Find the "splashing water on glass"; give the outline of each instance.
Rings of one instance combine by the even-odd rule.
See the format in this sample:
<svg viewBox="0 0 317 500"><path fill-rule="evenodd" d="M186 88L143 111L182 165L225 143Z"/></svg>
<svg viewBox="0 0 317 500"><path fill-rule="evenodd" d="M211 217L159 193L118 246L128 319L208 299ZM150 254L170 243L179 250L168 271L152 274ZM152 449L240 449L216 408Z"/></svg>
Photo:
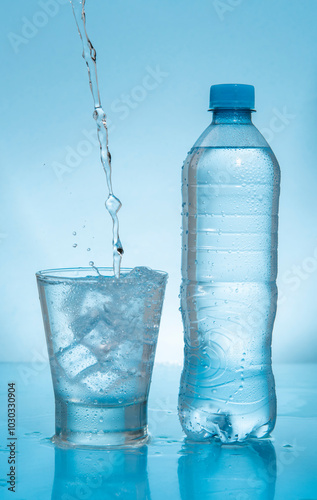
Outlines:
<svg viewBox="0 0 317 500"><path fill-rule="evenodd" d="M121 202L113 193L111 175L112 171L111 162L111 156L108 143L108 131L106 115L102 107L101 102L98 81L96 61L96 52L87 34L86 27L85 0L71 0L72 7L78 30L83 46L83 57L87 66L89 79L89 83L94 102L94 112L93 116L96 122L97 128L97 133L100 146L100 156L102 165L106 175L108 189L109 195L105 205L112 218L113 224L113 264L114 274L118 279L120 276L120 268L122 256L124 252L122 246L119 235L119 227L118 212L121 207Z"/></svg>

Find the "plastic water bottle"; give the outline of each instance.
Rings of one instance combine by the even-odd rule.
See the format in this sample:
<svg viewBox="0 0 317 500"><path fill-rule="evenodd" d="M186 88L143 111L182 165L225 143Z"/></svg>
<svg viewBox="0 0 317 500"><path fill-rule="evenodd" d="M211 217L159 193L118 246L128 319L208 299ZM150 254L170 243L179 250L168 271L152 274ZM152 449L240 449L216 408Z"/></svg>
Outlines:
<svg viewBox="0 0 317 500"><path fill-rule="evenodd" d="M277 239L280 174L279 165L268 143L252 123L251 114L254 109L254 87L249 85L228 84L211 86L210 109L213 113L213 121L196 142L184 163L182 179L183 212L181 309L184 327L185 355L179 395L179 417L184 430L190 439L202 441L215 437L225 443L244 440L248 437L266 437L274 428L276 416L275 384L271 364L271 339L277 300Z"/></svg>

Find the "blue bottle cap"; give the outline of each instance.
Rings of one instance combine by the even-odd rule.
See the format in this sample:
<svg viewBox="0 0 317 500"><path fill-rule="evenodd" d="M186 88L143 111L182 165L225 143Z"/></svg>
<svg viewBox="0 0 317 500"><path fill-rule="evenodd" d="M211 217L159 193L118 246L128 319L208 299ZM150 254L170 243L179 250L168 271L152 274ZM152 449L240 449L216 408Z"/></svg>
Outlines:
<svg viewBox="0 0 317 500"><path fill-rule="evenodd" d="M234 109L249 109L254 110L255 100L255 91L254 86L250 85L240 84L220 84L211 86L210 91L210 106L209 110L220 109L218 108L227 109L229 108Z"/></svg>

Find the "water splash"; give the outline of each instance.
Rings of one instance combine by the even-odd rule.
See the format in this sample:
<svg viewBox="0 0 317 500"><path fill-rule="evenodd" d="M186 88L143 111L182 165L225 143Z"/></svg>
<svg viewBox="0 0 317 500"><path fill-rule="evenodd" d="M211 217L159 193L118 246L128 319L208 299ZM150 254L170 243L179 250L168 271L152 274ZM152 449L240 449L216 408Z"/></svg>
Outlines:
<svg viewBox="0 0 317 500"><path fill-rule="evenodd" d="M96 52L90 40L86 30L85 0L71 0L71 3L79 34L83 45L83 57L86 63L89 77L89 83L94 102L94 110L93 117L96 122L98 139L100 146L100 158L106 176L109 195L105 205L112 218L113 224L113 264L114 274L118 279L120 276L120 268L122 256L124 252L119 235L119 227L118 212L122 206L120 201L113 193L111 174L112 174L111 155L109 149L107 117L102 107L101 102L98 81L96 58Z"/></svg>

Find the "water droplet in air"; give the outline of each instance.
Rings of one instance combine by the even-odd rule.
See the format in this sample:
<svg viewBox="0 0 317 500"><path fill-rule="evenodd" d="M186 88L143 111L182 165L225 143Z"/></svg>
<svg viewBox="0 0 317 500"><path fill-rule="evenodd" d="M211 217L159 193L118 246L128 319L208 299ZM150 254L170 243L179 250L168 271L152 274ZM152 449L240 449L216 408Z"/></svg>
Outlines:
<svg viewBox="0 0 317 500"><path fill-rule="evenodd" d="M90 261L89 264L90 266L94 266L94 261Z"/></svg>
<svg viewBox="0 0 317 500"><path fill-rule="evenodd" d="M75 232L74 230L72 234L75 236L76 236L77 232L76 234L76 230Z"/></svg>
<svg viewBox="0 0 317 500"><path fill-rule="evenodd" d="M91 252L91 248L87 248L88 253L90 250Z"/></svg>
<svg viewBox="0 0 317 500"><path fill-rule="evenodd" d="M78 246L75 242L73 245L73 248L76 248Z"/></svg>

